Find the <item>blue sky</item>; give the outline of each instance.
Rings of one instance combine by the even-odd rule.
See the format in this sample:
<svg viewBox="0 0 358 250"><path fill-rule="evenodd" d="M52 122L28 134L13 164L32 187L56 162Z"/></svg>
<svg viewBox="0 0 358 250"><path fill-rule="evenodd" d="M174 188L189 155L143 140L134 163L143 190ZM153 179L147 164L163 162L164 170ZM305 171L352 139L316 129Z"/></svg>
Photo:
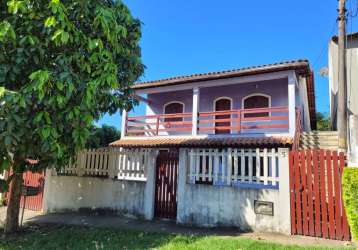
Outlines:
<svg viewBox="0 0 358 250"><path fill-rule="evenodd" d="M279 61L305 58L309 60L315 72L316 88L316 103L318 111L325 112L329 111L328 86L328 79L319 76L319 69L328 65L328 43L330 36L336 34L337 0L303 0L297 1L277 0L273 1L255 0L248 1L228 0L215 1L211 0L194 0L190 1L176 0L124 0L132 12L133 16L143 21L141 46L142 50L142 59L147 68L141 80L154 80L174 76L223 70L277 62ZM120 114L111 116L105 115L97 124L108 124L120 128ZM357 18L348 23L347 32L358 31L358 23ZM358 0L348 0L347 7L355 10ZM141 105L133 110L137 114L143 114L145 108Z"/></svg>

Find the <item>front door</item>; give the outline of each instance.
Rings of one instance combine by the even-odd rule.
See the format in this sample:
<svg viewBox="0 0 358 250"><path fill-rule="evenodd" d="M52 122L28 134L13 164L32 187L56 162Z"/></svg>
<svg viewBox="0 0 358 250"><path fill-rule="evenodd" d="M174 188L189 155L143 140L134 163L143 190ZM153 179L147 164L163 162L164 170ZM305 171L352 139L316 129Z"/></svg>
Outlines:
<svg viewBox="0 0 358 250"><path fill-rule="evenodd" d="M176 219L177 211L177 184L178 172L179 156L178 151L160 151L156 161L156 173L155 196L155 217L160 218L172 219Z"/></svg>

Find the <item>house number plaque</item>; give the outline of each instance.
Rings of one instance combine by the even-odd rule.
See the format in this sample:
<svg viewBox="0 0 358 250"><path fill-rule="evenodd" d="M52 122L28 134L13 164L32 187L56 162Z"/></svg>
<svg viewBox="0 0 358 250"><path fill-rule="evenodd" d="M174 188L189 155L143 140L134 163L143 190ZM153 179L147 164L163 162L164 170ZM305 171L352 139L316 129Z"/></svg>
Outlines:
<svg viewBox="0 0 358 250"><path fill-rule="evenodd" d="M254 210L256 214L260 214L273 216L274 214L273 202L261 201L255 200L254 203Z"/></svg>

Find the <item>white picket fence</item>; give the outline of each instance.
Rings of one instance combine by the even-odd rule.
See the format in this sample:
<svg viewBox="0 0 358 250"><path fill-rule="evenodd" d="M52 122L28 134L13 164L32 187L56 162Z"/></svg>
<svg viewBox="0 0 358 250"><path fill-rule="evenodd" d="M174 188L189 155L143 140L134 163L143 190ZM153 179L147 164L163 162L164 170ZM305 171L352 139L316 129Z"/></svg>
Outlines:
<svg viewBox="0 0 358 250"><path fill-rule="evenodd" d="M94 149L84 150L78 154L75 162L59 170L58 175L86 176L105 177L121 179L122 180L134 180L145 181L147 176L146 171L146 167L148 159L149 149L130 149L108 148L104 148L100 149Z"/></svg>
<svg viewBox="0 0 358 250"><path fill-rule="evenodd" d="M190 183L197 184L203 183L216 185L229 186L244 186L249 185L259 187L267 187L278 188L279 175L279 155L276 149L233 149L230 148L226 149L191 149L189 152L189 179Z"/></svg>

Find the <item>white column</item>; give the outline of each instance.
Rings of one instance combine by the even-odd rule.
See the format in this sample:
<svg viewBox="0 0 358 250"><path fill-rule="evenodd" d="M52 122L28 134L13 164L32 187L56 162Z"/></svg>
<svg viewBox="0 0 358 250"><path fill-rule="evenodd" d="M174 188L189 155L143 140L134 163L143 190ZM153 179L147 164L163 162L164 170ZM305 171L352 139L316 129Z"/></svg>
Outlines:
<svg viewBox="0 0 358 250"><path fill-rule="evenodd" d="M196 86L193 90L193 96L192 113L192 134L193 136L197 135L198 129L198 115L199 109L200 93L200 89L197 87Z"/></svg>
<svg viewBox="0 0 358 250"><path fill-rule="evenodd" d="M148 154L148 158L146 167L147 179L144 192L144 216L146 220L152 220L154 217L154 213L155 185L155 181L156 175L155 177L156 169L156 160L158 152L158 150L151 150Z"/></svg>
<svg viewBox="0 0 358 250"><path fill-rule="evenodd" d="M289 235L291 234L291 219L290 196L289 172L289 161L288 156L289 152L288 148L278 148L278 155L279 161L278 159L279 177L279 195L278 210L277 215L278 213L278 222L279 232Z"/></svg>
<svg viewBox="0 0 358 250"><path fill-rule="evenodd" d="M304 131L311 131L310 117L309 114L310 113L309 108L308 98L307 87L307 82L306 77L302 76L300 76L299 79L299 86L300 98L303 105L303 109L305 110L301 110L301 118L304 126L303 127Z"/></svg>
<svg viewBox="0 0 358 250"><path fill-rule="evenodd" d="M289 133L292 138L295 134L296 120L296 95L295 97L296 81L297 83L294 73L293 73L289 75L288 80L288 105L289 125Z"/></svg>
<svg viewBox="0 0 358 250"><path fill-rule="evenodd" d="M124 138L126 135L126 127L127 111L124 109L123 108L122 114L121 129L121 138Z"/></svg>
<svg viewBox="0 0 358 250"><path fill-rule="evenodd" d="M187 176L188 154L188 150L186 149L181 148L180 150L179 148L179 165L177 193L177 223L185 223L185 210L187 209L188 205L188 204L185 199L186 190L187 186Z"/></svg>

